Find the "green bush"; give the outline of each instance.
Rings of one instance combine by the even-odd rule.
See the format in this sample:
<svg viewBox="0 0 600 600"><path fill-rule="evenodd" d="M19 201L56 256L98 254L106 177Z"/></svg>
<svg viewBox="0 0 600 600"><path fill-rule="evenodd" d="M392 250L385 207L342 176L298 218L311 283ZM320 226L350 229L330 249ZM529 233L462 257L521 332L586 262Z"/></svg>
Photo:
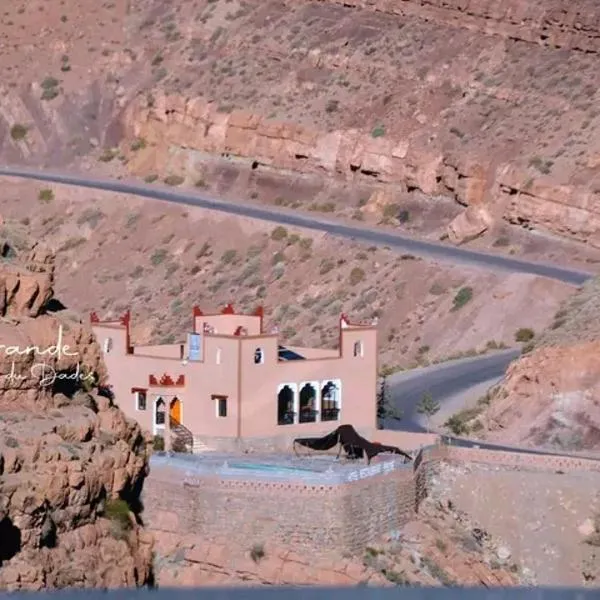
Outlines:
<svg viewBox="0 0 600 600"><path fill-rule="evenodd" d="M50 188L46 188L39 191L38 197L39 201L47 203L48 202L50 202L55 198L53 190L49 189Z"/></svg>
<svg viewBox="0 0 600 600"><path fill-rule="evenodd" d="M265 557L265 552L263 544L254 544L250 551L250 556L252 560L256 563L260 561L261 559Z"/></svg>
<svg viewBox="0 0 600 600"><path fill-rule="evenodd" d="M153 254L151 256L151 262L154 266L158 266L159 265L164 261L167 256L167 250L163 248L158 248L160 249L155 250Z"/></svg>
<svg viewBox="0 0 600 600"><path fill-rule="evenodd" d="M184 177L177 175L169 175L163 180L166 185L173 186L178 186L182 184L185 180Z"/></svg>
<svg viewBox="0 0 600 600"><path fill-rule="evenodd" d="M383 126L384 125L379 125L372 130L372 137L375 138L381 137L385 135L385 130Z"/></svg>
<svg viewBox="0 0 600 600"><path fill-rule="evenodd" d="M233 249L229 249L224 252L221 257L221 262L225 264L230 264L234 262L237 257L237 250Z"/></svg>
<svg viewBox="0 0 600 600"><path fill-rule="evenodd" d="M26 136L28 131L27 127L21 124L16 124L12 126L10 132L11 138L15 141L19 141L24 140Z"/></svg>
<svg viewBox="0 0 600 600"><path fill-rule="evenodd" d="M288 236L288 233L286 228L282 226L277 226L272 230L271 235L271 239L275 241L280 241L284 239Z"/></svg>
<svg viewBox="0 0 600 600"><path fill-rule="evenodd" d="M473 296L473 289L470 287L463 287L457 293L453 300L453 306L451 310L454 311L458 310L470 302Z"/></svg>
<svg viewBox="0 0 600 600"><path fill-rule="evenodd" d="M106 501L105 505L104 516L113 522L117 527L120 532L124 532L128 531L132 528L131 513L128 503L121 499L111 499Z"/></svg>
<svg viewBox="0 0 600 600"><path fill-rule="evenodd" d="M515 340L518 342L529 342L536 336L533 330L529 328L521 328L516 331L515 336Z"/></svg>
<svg viewBox="0 0 600 600"><path fill-rule="evenodd" d="M365 273L363 269L359 267L354 267L351 272L349 278L349 283L354 286L362 282L365 278Z"/></svg>

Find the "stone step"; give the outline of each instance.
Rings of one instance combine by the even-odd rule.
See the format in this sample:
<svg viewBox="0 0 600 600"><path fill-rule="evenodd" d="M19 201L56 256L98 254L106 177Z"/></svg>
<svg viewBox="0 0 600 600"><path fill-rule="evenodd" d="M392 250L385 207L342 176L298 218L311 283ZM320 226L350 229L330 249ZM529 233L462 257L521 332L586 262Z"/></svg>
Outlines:
<svg viewBox="0 0 600 600"><path fill-rule="evenodd" d="M192 451L195 455L196 454L215 451L213 450L215 449L208 447L205 443L198 440L194 440L193 443L192 447Z"/></svg>

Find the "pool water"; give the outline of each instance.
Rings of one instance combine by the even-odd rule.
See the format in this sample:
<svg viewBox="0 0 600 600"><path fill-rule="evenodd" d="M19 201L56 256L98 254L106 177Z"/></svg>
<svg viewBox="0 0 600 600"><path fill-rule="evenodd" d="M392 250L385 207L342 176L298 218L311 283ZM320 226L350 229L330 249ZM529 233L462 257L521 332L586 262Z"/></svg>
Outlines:
<svg viewBox="0 0 600 600"><path fill-rule="evenodd" d="M305 467L295 466L296 467L268 464L232 463L228 463L229 468L242 469L259 472L279 472L292 473L302 471L312 473L319 473L314 469Z"/></svg>

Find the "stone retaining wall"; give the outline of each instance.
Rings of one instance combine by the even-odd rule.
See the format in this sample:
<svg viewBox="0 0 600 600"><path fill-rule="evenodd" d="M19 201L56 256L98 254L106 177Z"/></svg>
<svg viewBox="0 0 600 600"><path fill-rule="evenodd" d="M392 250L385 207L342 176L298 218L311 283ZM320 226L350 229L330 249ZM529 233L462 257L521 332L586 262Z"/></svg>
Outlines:
<svg viewBox="0 0 600 600"><path fill-rule="evenodd" d="M298 481L276 481L249 479L226 479L215 476L200 475L186 476L185 469L166 464L154 464L144 486L145 522L149 528L185 536L190 533L199 534L207 541L227 539L245 549L268 542L289 545L312 555L325 555L329 553L362 553L366 546L399 529L415 515L420 503L429 493L431 480L439 471L443 462L461 463L472 462L519 467L523 469L563 472L582 471L600 472L600 461L572 456L545 456L533 454L436 445L422 448L413 465L400 465L391 471L343 483L314 484Z"/></svg>
<svg viewBox="0 0 600 600"><path fill-rule="evenodd" d="M184 480L184 471L168 466L153 467L144 487L144 518L148 528L184 535L188 533L200 534L206 541L227 538L248 549L265 542L288 544L313 554L326 554L330 552L361 552L370 543L387 533L398 529L414 515L414 479L411 465L406 465L391 472L348 483L333 485L313 485L300 483L247 480L227 480L204 476Z"/></svg>

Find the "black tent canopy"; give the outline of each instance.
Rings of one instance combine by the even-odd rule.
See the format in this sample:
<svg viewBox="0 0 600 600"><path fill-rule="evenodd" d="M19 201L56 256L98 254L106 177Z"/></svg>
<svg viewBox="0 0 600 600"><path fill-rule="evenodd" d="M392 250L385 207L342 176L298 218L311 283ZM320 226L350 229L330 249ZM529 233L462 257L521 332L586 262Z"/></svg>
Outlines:
<svg viewBox="0 0 600 600"><path fill-rule="evenodd" d="M340 450L338 457L342 449L345 451L347 457L351 459L357 459L362 458L366 455L368 464L376 454L385 453L391 453L401 455L408 459L408 461L412 461L412 457L405 452L394 446L389 446L371 442L359 435L352 425L341 425L337 429L323 437L317 438L296 438L294 441L294 450L297 454L296 446L297 444L316 451L324 451L329 450L339 444Z"/></svg>

